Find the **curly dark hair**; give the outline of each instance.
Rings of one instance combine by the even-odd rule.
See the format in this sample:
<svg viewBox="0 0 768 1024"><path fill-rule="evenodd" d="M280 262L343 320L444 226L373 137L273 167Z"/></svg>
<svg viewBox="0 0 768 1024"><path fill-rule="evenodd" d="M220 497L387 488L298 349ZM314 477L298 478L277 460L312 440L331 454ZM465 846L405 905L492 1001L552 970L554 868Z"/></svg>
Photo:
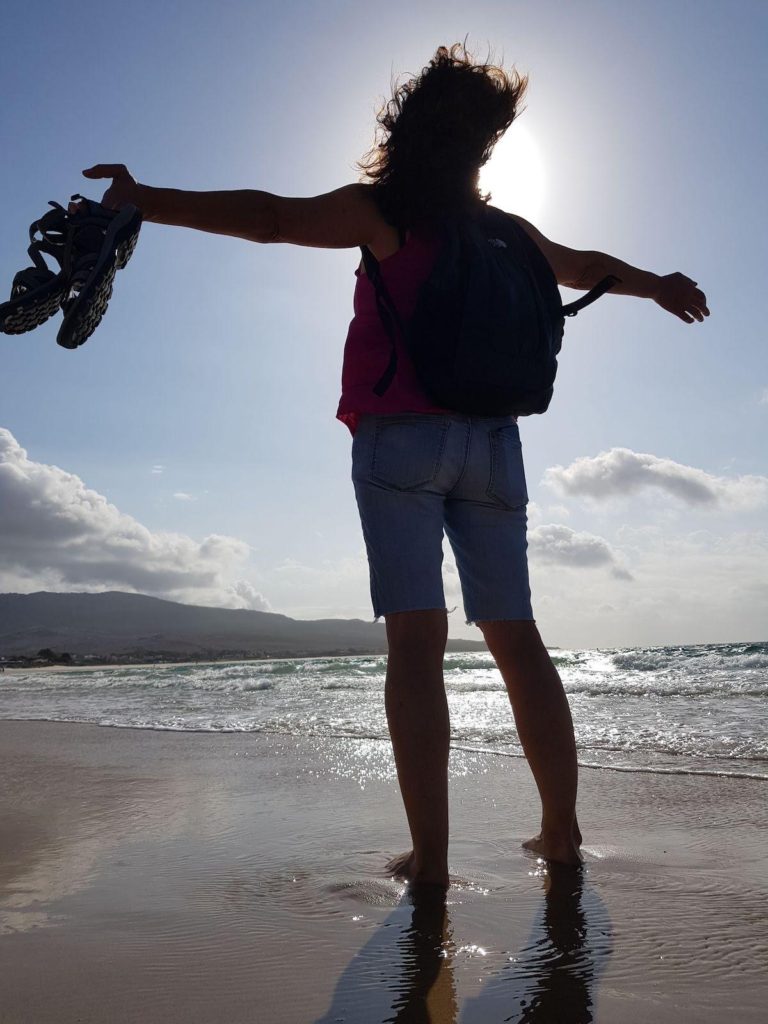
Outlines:
<svg viewBox="0 0 768 1024"><path fill-rule="evenodd" d="M490 196L479 193L478 172L490 156L494 146L514 120L528 84L528 78L498 65L477 62L462 43L456 43L449 48L441 45L420 75L393 87L393 96L378 113L379 137L373 147L357 165L374 187L374 197L386 221L402 229L479 201L487 202Z"/></svg>

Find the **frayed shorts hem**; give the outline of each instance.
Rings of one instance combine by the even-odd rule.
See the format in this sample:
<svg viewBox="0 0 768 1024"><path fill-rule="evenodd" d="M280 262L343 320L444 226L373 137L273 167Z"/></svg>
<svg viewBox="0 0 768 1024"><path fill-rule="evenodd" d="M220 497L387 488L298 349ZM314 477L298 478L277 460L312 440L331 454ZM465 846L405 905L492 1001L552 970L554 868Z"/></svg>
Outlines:
<svg viewBox="0 0 768 1024"><path fill-rule="evenodd" d="M476 626L479 628L481 623L505 622L531 622L535 623L536 619L531 615L518 615L516 616L500 616L496 617L486 616L479 616L474 619L466 618L465 625Z"/></svg>
<svg viewBox="0 0 768 1024"><path fill-rule="evenodd" d="M377 623L380 619L384 618L388 615L421 611L445 611L448 615L449 611L445 605L441 606L430 604L413 607L403 607L398 605L384 610L374 608L374 617L373 622ZM456 610L452 608L450 611Z"/></svg>

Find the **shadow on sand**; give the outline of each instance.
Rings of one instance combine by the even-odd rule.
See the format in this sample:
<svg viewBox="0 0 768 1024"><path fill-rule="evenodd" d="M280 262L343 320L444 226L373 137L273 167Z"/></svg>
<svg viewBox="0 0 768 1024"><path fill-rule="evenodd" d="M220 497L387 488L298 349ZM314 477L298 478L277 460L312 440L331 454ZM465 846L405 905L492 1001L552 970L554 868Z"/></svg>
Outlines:
<svg viewBox="0 0 768 1024"><path fill-rule="evenodd" d="M314 1024L555 1024L589 1024L592 1020L597 981L611 954L612 932L607 910L593 888L589 886L584 871L552 865L539 873L544 890L542 905L523 950L487 981L479 993L469 998L459 1012L454 975L452 931L444 894L410 888L365 946L354 957L337 982L330 1008Z"/></svg>

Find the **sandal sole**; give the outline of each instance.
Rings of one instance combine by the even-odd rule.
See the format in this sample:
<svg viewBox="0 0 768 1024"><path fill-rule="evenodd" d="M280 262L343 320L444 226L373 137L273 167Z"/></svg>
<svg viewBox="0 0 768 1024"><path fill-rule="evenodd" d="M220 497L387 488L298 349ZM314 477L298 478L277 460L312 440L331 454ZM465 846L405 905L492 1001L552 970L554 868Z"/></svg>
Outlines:
<svg viewBox="0 0 768 1024"><path fill-rule="evenodd" d="M34 329L44 323L59 311L61 303L67 292L67 282L64 275L60 273L44 286L16 299L0 304L0 331L5 334L14 335L25 333Z"/></svg>
<svg viewBox="0 0 768 1024"><path fill-rule="evenodd" d="M141 213L133 207L124 207L125 217L115 219L108 229L102 250L92 273L67 312L57 335L57 344L68 349L76 349L88 339L102 320L112 294L115 272L125 267L131 258L137 242L141 223Z"/></svg>

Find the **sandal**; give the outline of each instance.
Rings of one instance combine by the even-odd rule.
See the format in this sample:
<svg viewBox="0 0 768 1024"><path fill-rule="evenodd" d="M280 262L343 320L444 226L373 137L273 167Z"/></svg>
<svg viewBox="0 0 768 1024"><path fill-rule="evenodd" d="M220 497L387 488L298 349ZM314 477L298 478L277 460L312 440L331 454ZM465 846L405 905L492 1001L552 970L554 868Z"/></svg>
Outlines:
<svg viewBox="0 0 768 1024"><path fill-rule="evenodd" d="M80 200L80 205L67 218L68 234L67 238L68 286L61 303L65 316L57 336L57 344L72 350L83 344L98 326L105 312L111 295L116 271L125 267L134 250L142 221L141 211L130 204L114 210L75 194L71 200Z"/></svg>
<svg viewBox="0 0 768 1024"><path fill-rule="evenodd" d="M55 207L30 226L29 233L31 243L28 252L34 265L18 272L13 279L10 300L0 305L0 331L7 334L20 334L32 330L46 321L59 310L62 301L66 295L68 281L67 258L67 213L61 205L52 201L48 204ZM43 258L43 254L53 257L61 266L58 272L51 270ZM42 238L35 239L37 232Z"/></svg>

